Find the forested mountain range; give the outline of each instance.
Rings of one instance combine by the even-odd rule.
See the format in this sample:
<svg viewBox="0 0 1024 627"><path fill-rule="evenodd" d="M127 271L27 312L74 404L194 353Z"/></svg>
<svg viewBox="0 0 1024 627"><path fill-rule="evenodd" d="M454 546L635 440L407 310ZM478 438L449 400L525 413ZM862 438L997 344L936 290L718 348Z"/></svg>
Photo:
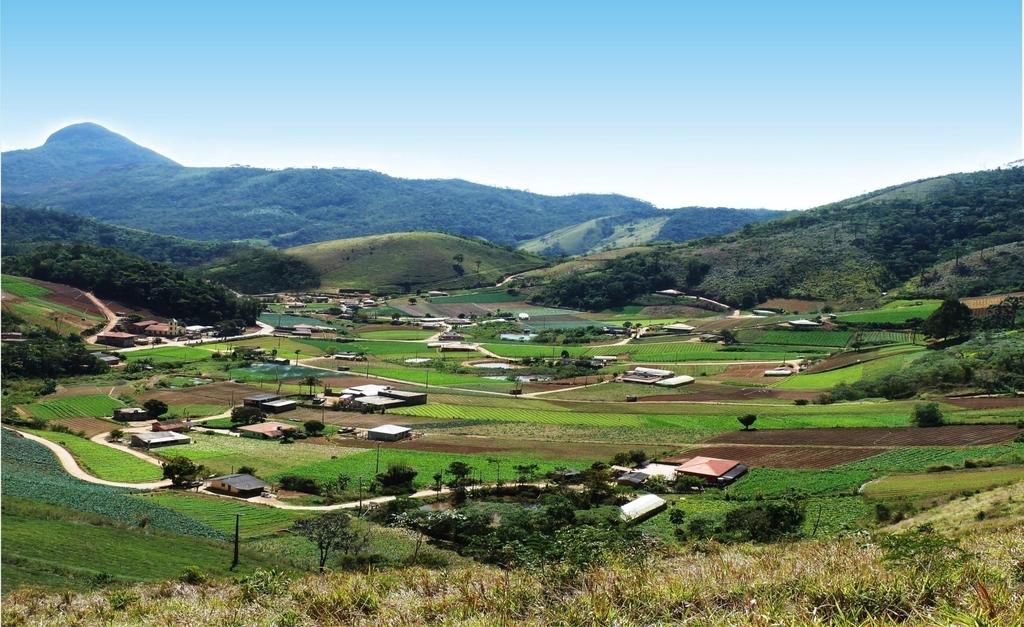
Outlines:
<svg viewBox="0 0 1024 627"><path fill-rule="evenodd" d="M610 194L585 194L550 196L471 183L463 180L416 180L396 178L372 171L340 168L292 168L280 170L246 167L194 168L178 164L95 124L76 124L53 134L42 147L3 153L3 200L9 204L59 208L119 225L201 240L260 239L280 247L356 236L415 230L441 231L484 238L501 244L517 244L555 230L596 218L629 214L672 214L641 200ZM698 220L718 224L715 208ZM764 212L750 215L752 221L772 218Z"/></svg>
<svg viewBox="0 0 1024 627"><path fill-rule="evenodd" d="M585 300L589 307L607 306L632 297L635 289L675 287L736 304L750 305L776 296L846 301L875 298L883 291L901 288L908 294L952 291L928 287L940 285L936 276L949 274L952 266L958 275L972 275L973 281L956 281L958 296L1019 287L1022 272L1002 267L1017 258L1005 245L1024 240L1024 168L1008 168L938 177L904 184L813 209L783 219L747 226L732 234L671 246L659 246L634 256L616 259L589 273L564 274L547 285L540 297L543 302L568 305ZM959 258L990 248L992 255L975 254L964 264ZM635 280L640 269L645 276L643 281Z"/></svg>

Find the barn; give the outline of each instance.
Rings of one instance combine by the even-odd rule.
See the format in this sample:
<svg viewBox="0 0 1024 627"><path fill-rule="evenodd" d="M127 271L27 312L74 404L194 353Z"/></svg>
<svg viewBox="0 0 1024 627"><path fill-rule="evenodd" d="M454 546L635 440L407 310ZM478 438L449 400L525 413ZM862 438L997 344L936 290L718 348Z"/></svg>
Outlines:
<svg viewBox="0 0 1024 627"><path fill-rule="evenodd" d="M212 478L209 483L208 488L211 491L243 498L247 498L261 495L269 486L267 483L249 474L231 474Z"/></svg>

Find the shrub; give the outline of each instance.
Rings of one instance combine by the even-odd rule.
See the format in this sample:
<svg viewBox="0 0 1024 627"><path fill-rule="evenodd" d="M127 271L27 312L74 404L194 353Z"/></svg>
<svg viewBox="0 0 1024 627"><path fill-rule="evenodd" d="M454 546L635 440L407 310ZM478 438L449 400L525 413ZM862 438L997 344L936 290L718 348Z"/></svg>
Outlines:
<svg viewBox="0 0 1024 627"><path fill-rule="evenodd" d="M805 518L803 505L793 501L775 501L741 506L727 513L724 520L724 530L738 540L752 540L760 542L768 542L787 535L796 534Z"/></svg>
<svg viewBox="0 0 1024 627"><path fill-rule="evenodd" d="M194 565L188 565L179 577L180 582L194 585L204 583L207 579L206 574Z"/></svg>
<svg viewBox="0 0 1024 627"><path fill-rule="evenodd" d="M798 406L805 406L809 404L809 400L807 399L794 399L794 404Z"/></svg>
<svg viewBox="0 0 1024 627"><path fill-rule="evenodd" d="M279 478L279 486L285 490L297 491L317 495L321 493L321 488L317 481L311 478L293 475L285 475Z"/></svg>
<svg viewBox="0 0 1024 627"><path fill-rule="evenodd" d="M937 403L922 403L915 405L911 417L912 423L919 427L937 427L944 424L944 419Z"/></svg>

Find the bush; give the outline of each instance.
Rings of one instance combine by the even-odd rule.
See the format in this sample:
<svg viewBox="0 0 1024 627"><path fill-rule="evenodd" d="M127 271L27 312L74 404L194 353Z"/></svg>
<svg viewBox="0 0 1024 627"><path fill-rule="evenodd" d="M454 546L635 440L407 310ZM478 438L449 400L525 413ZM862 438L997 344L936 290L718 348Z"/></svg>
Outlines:
<svg viewBox="0 0 1024 627"><path fill-rule="evenodd" d="M188 565L179 577L179 582L196 585L204 583L207 579L206 574L194 565Z"/></svg>
<svg viewBox="0 0 1024 627"><path fill-rule="evenodd" d="M775 501L741 506L727 513L724 520L724 530L736 540L752 540L760 542L768 542L798 532L805 518L803 505L793 501Z"/></svg>
<svg viewBox="0 0 1024 627"><path fill-rule="evenodd" d="M944 419L937 403L922 403L915 405L911 417L912 423L919 427L936 427L944 425Z"/></svg>
<svg viewBox="0 0 1024 627"><path fill-rule="evenodd" d="M794 404L798 406L805 406L809 404L809 400L807 399L794 399Z"/></svg>
<svg viewBox="0 0 1024 627"><path fill-rule="evenodd" d="M319 495L321 491L320 485L315 480L311 478L293 475L285 475L279 478L279 485L282 489L286 490L302 492L310 494Z"/></svg>
<svg viewBox="0 0 1024 627"><path fill-rule="evenodd" d="M255 424L263 422L266 416L264 412L255 407L241 406L232 409L231 414L231 423L237 426L242 426Z"/></svg>

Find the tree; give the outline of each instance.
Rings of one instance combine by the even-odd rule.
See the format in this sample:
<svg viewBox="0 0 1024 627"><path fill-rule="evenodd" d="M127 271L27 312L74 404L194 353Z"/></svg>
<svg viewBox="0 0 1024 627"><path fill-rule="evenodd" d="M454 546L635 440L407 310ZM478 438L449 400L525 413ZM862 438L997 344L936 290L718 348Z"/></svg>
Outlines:
<svg viewBox="0 0 1024 627"><path fill-rule="evenodd" d="M472 472L473 468L468 464L458 460L450 463L447 472L454 477L453 485L460 487L466 485L468 478Z"/></svg>
<svg viewBox="0 0 1024 627"><path fill-rule="evenodd" d="M434 490L438 492L442 491L443 477L443 472L438 472L431 476L434 483Z"/></svg>
<svg viewBox="0 0 1024 627"><path fill-rule="evenodd" d="M315 420L311 420L304 422L303 426L306 432L311 436L315 437L321 434L324 430L325 426L322 422Z"/></svg>
<svg viewBox="0 0 1024 627"><path fill-rule="evenodd" d="M310 396L314 395L314 388L321 384L321 379L315 375L306 376L302 381L302 384L308 386ZM298 360L298 355L296 359Z"/></svg>
<svg viewBox="0 0 1024 627"><path fill-rule="evenodd" d="M513 469L516 474L516 480L517 484L522 485L531 481L535 478L539 469L538 464L522 464L513 466Z"/></svg>
<svg viewBox="0 0 1024 627"><path fill-rule="evenodd" d="M634 467L639 467L644 465L649 461L649 457L645 451L637 449L630 450L628 454L630 462Z"/></svg>
<svg viewBox="0 0 1024 627"><path fill-rule="evenodd" d="M367 544L367 536L358 532L353 529L351 516L346 513L338 511L333 511L315 518L310 518L297 521L292 527L292 531L312 542L317 548L319 554L318 563L321 574L325 571L326 564L332 553L340 550L347 554L361 552Z"/></svg>
<svg viewBox="0 0 1024 627"><path fill-rule="evenodd" d="M756 422L757 418L757 414L746 414L737 418L743 427L743 430L747 431Z"/></svg>
<svg viewBox="0 0 1024 627"><path fill-rule="evenodd" d="M805 516L803 503L786 500L743 505L727 513L724 522L724 529L738 539L766 542L798 532Z"/></svg>
<svg viewBox="0 0 1024 627"><path fill-rule="evenodd" d="M926 336L938 339L963 336L969 333L972 325L972 316L969 308L956 299L947 299L923 322L922 329Z"/></svg>
<svg viewBox="0 0 1024 627"><path fill-rule="evenodd" d="M919 427L936 427L944 425L944 418L938 404L934 403L922 403L916 404L912 411L911 420L913 424Z"/></svg>
<svg viewBox="0 0 1024 627"><path fill-rule="evenodd" d="M149 399L143 405L143 407L147 412L149 416L155 419L159 419L159 417L167 413L169 409L167 404L159 399Z"/></svg>
<svg viewBox="0 0 1024 627"><path fill-rule="evenodd" d="M239 335L244 331L245 325L244 321L236 319L219 322L215 326L215 335L218 337L229 337Z"/></svg>
<svg viewBox="0 0 1024 627"><path fill-rule="evenodd" d="M183 456L179 456L171 459L164 463L163 468L163 477L170 480L175 487L181 487L189 484L197 480L206 470L204 466L196 464L191 460Z"/></svg>
<svg viewBox="0 0 1024 627"><path fill-rule="evenodd" d="M231 414L231 423L237 426L244 426L259 423L264 421L266 416L264 412L256 407L240 406L232 409Z"/></svg>
<svg viewBox="0 0 1024 627"><path fill-rule="evenodd" d="M453 257L453 261L457 264L461 265L463 262L465 258L463 254L461 253L456 253Z"/></svg>
<svg viewBox="0 0 1024 627"><path fill-rule="evenodd" d="M239 474L247 474L256 476L257 472L255 467L247 465L244 465L240 467L235 471Z"/></svg>
<svg viewBox="0 0 1024 627"><path fill-rule="evenodd" d="M111 431L107 439L112 442L118 442L122 440L125 434L122 429L116 429Z"/></svg>

